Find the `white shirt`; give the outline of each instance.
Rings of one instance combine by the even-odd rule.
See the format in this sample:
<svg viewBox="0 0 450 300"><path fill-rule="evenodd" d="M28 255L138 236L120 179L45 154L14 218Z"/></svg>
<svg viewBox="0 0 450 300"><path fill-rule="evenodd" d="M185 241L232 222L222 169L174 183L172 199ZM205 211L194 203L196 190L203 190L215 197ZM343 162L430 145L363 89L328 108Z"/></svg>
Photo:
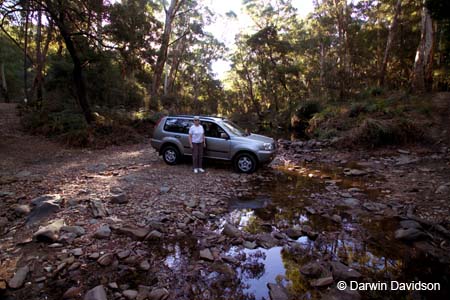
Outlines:
<svg viewBox="0 0 450 300"><path fill-rule="evenodd" d="M204 130L202 125L195 126L197 125L192 125L189 130L189 133L192 137L192 143L203 143L203 140Z"/></svg>

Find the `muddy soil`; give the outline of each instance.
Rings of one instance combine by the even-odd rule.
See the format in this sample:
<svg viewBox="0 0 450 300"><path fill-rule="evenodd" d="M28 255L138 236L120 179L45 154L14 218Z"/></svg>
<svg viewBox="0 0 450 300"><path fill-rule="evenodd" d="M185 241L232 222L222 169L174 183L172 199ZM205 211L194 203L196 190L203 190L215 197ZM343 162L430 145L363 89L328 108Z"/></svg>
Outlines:
<svg viewBox="0 0 450 300"><path fill-rule="evenodd" d="M177 166L167 166L148 143L94 150L69 149L41 138L20 133L16 118L10 117L0 131L0 298L7 299L359 299L403 298L430 299L449 297L449 270L450 154L446 146L393 148L376 151L346 151L333 147L331 141L279 141L279 153L273 164L251 175L234 174L230 165L206 161L206 174L193 174L189 160ZM339 281L382 282L391 280L402 282L420 281L441 284L441 291L404 291L386 292L338 290ZM2 106L5 113L13 114L14 108Z"/></svg>

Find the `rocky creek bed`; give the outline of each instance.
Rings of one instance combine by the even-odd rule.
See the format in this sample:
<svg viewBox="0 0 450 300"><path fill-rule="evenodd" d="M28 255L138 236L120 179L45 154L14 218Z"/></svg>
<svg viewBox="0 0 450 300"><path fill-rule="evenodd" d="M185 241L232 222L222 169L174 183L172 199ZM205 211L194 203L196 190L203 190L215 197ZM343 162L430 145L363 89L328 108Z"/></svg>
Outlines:
<svg viewBox="0 0 450 300"><path fill-rule="evenodd" d="M14 151L1 162L0 191L0 296L5 299L367 299L404 298L425 299L448 298L449 293L450 153L446 147L431 148L417 147L384 149L377 151L347 151L333 147L331 141L279 141L279 153L273 164L251 175L235 174L227 164L207 163L207 173L194 175L188 163L175 166L166 166L148 144L116 147L96 151L70 150L52 147L50 152L44 145L33 152L19 155ZM441 285L441 291L340 291L337 287L338 282L387 282L393 280L404 282L435 282Z"/></svg>

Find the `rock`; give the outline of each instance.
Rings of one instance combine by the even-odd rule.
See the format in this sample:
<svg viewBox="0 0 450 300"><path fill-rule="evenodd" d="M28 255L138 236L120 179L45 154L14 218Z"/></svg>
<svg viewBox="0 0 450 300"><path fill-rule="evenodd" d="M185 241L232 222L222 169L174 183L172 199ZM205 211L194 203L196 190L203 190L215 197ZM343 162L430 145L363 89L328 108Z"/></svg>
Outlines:
<svg viewBox="0 0 450 300"><path fill-rule="evenodd" d="M223 234L230 237L234 237L236 238L241 236L242 234L240 230L234 226L228 223L226 223L223 230L222 229L222 234Z"/></svg>
<svg viewBox="0 0 450 300"><path fill-rule="evenodd" d="M278 240L273 237L269 234L261 234L257 236L257 243L262 247L266 249L268 249L274 247L278 244Z"/></svg>
<svg viewBox="0 0 450 300"><path fill-rule="evenodd" d="M153 230L144 238L147 240L158 240L162 239L164 235L162 234L164 233L162 233L157 230Z"/></svg>
<svg viewBox="0 0 450 300"><path fill-rule="evenodd" d="M111 234L111 230L109 226L107 225L102 225L95 231L94 236L95 238L100 239L105 239L109 238Z"/></svg>
<svg viewBox="0 0 450 300"><path fill-rule="evenodd" d="M9 282L8 284L10 288L15 289L22 287L28 274L30 270L28 266L24 266L24 267L19 268L16 272L14 276Z"/></svg>
<svg viewBox="0 0 450 300"><path fill-rule="evenodd" d="M87 292L83 299L86 300L107 300L107 296L104 288L103 285L100 285L92 289Z"/></svg>
<svg viewBox="0 0 450 300"><path fill-rule="evenodd" d="M408 229L401 228L403 229L398 229L395 233L395 238L400 240L409 241L413 241L425 238L426 236L426 234L420 230L416 228L406 228Z"/></svg>
<svg viewBox="0 0 450 300"><path fill-rule="evenodd" d="M305 265L300 268L300 271L303 275L311 277L318 277L323 273L324 269L318 262L311 262Z"/></svg>
<svg viewBox="0 0 450 300"><path fill-rule="evenodd" d="M83 227L79 226L63 226L61 229L61 231L73 233L78 237L84 235L85 233L85 229Z"/></svg>
<svg viewBox="0 0 450 300"><path fill-rule="evenodd" d="M59 194L52 195L48 194L33 199L31 202L34 207L30 214L28 216L26 221L26 225L29 226L33 225L37 223L60 210L60 204L63 200Z"/></svg>
<svg viewBox="0 0 450 300"><path fill-rule="evenodd" d="M5 289L6 291L7 286L5 281L4 280L0 280L0 295Z"/></svg>
<svg viewBox="0 0 450 300"><path fill-rule="evenodd" d="M357 206L361 203L360 202L358 199L354 198L347 198L343 199L343 201L344 205L352 207Z"/></svg>
<svg viewBox="0 0 450 300"><path fill-rule="evenodd" d="M106 207L100 199L91 199L90 201L90 205L92 213L95 218L102 217L106 217L108 214Z"/></svg>
<svg viewBox="0 0 450 300"><path fill-rule="evenodd" d="M345 280L343 281L353 280L361 278L361 274L355 270L339 262L331 262L330 264L332 269L332 273L333 277L337 280Z"/></svg>
<svg viewBox="0 0 450 300"><path fill-rule="evenodd" d="M89 166L87 169L90 172L94 172L98 173L106 171L106 170L108 167L108 165L104 163L100 163L98 164Z"/></svg>
<svg viewBox="0 0 450 300"><path fill-rule="evenodd" d="M330 276L326 277L320 278L311 282L311 286L317 287L321 287L328 286L332 284L333 284L333 276Z"/></svg>
<svg viewBox="0 0 450 300"><path fill-rule="evenodd" d="M153 290L148 294L148 299L151 300L164 300L168 299L169 295L170 295L167 289L163 288L157 288Z"/></svg>
<svg viewBox="0 0 450 300"><path fill-rule="evenodd" d="M53 242L57 241L59 237L59 233L64 224L64 220L63 219L59 219L44 227L38 230L33 236L37 241L49 242Z"/></svg>
<svg viewBox="0 0 450 300"><path fill-rule="evenodd" d="M244 247L248 249L254 249L258 246L257 245L255 242L245 241L244 240L243 245Z"/></svg>
<svg viewBox="0 0 450 300"><path fill-rule="evenodd" d="M124 290L126 291L122 291L124 292L122 293L125 298L131 300L136 299L137 295L138 295L138 291L134 290Z"/></svg>
<svg viewBox="0 0 450 300"><path fill-rule="evenodd" d="M369 211L380 211L385 209L388 207L384 204L375 202L367 202L362 205L362 206Z"/></svg>
<svg viewBox="0 0 450 300"><path fill-rule="evenodd" d="M363 170L353 169L345 168L344 171L344 175L349 176L363 176L367 174L367 172Z"/></svg>
<svg viewBox="0 0 450 300"><path fill-rule="evenodd" d="M125 251L120 251L116 254L118 258L122 260L123 259L128 258L131 253L131 251L129 250L123 250Z"/></svg>
<svg viewBox="0 0 450 300"><path fill-rule="evenodd" d="M323 295L321 299L324 300L359 300L361 299L361 295L356 291L351 290L348 288L342 291L335 288L333 288L327 293Z"/></svg>
<svg viewBox="0 0 450 300"><path fill-rule="evenodd" d="M16 215L21 216L25 216L29 214L31 210L30 206L28 205L18 205L14 207L14 211Z"/></svg>
<svg viewBox="0 0 450 300"><path fill-rule="evenodd" d="M312 240L316 240L318 236L318 233L312 230L312 228L308 225L304 225L303 227L302 225L301 231L302 231L304 235L308 236L308 238Z"/></svg>
<svg viewBox="0 0 450 300"><path fill-rule="evenodd" d="M115 186L116 187L111 187L110 190L111 193L114 194L121 194L125 192L119 187Z"/></svg>
<svg viewBox="0 0 450 300"><path fill-rule="evenodd" d="M24 178L29 177L33 174L29 171L24 171L26 170L22 171L21 171L16 174L15 177L20 178Z"/></svg>
<svg viewBox="0 0 450 300"><path fill-rule="evenodd" d="M105 266L111 265L114 259L114 255L109 253L110 254L105 254L98 259L97 261L100 265Z"/></svg>
<svg viewBox="0 0 450 300"><path fill-rule="evenodd" d="M201 220L206 220L207 218L202 212L198 211L194 211L193 210L192 215Z"/></svg>
<svg viewBox="0 0 450 300"><path fill-rule="evenodd" d="M160 194L164 194L169 192L171 189L171 187L163 186L161 186L160 189Z"/></svg>
<svg viewBox="0 0 450 300"><path fill-rule="evenodd" d="M341 223L342 221L342 220L341 216L340 216L336 214L335 213L332 217L331 215L331 220L337 223Z"/></svg>
<svg viewBox="0 0 450 300"><path fill-rule="evenodd" d="M123 204L128 203L128 200L125 193L118 193L120 194L115 194L111 195L110 200L111 203L116 204Z"/></svg>
<svg viewBox="0 0 450 300"><path fill-rule="evenodd" d="M447 185L443 185L439 186L435 192L435 194L448 194L446 195L450 194L450 188L449 184L445 184Z"/></svg>
<svg viewBox="0 0 450 300"><path fill-rule="evenodd" d="M407 155L401 155L396 159L397 162L395 164L396 166L400 166L405 165L419 161L419 159L417 158L413 158Z"/></svg>
<svg viewBox="0 0 450 300"><path fill-rule="evenodd" d="M77 257L83 255L83 250L80 248L74 248L76 249L72 249L71 252L73 255Z"/></svg>
<svg viewBox="0 0 450 300"><path fill-rule="evenodd" d="M139 267L140 269L144 271L148 271L150 268L151 267L149 262L148 260L144 260L140 262Z"/></svg>
<svg viewBox="0 0 450 300"><path fill-rule="evenodd" d="M320 278L311 282L311 286L316 287L322 287L332 285L334 281L332 276L330 276L328 277Z"/></svg>
<svg viewBox="0 0 450 300"><path fill-rule="evenodd" d="M422 229L422 228L421 224L416 221L412 220L404 220L400 222L400 226L404 229L413 228L420 230Z"/></svg>
<svg viewBox="0 0 450 300"><path fill-rule="evenodd" d="M81 295L81 288L79 287L71 287L64 293L62 298L65 299L72 299L74 298L79 299Z"/></svg>
<svg viewBox="0 0 450 300"><path fill-rule="evenodd" d="M140 228L132 226L127 225L119 228L117 228L117 232L121 234L123 234L139 240L144 240L145 238L149 233L149 229L147 228Z"/></svg>
<svg viewBox="0 0 450 300"><path fill-rule="evenodd" d="M269 295L271 300L287 300L289 299L288 294L285 288L277 284L269 283L267 285L269 289Z"/></svg>
<svg viewBox="0 0 450 300"><path fill-rule="evenodd" d="M206 260L210 261L214 261L214 257L210 250L210 249L207 248L200 251L200 258Z"/></svg>
<svg viewBox="0 0 450 300"><path fill-rule="evenodd" d="M303 233L301 229L291 228L290 228L286 230L285 233L289 238L296 240L300 237L303 236Z"/></svg>

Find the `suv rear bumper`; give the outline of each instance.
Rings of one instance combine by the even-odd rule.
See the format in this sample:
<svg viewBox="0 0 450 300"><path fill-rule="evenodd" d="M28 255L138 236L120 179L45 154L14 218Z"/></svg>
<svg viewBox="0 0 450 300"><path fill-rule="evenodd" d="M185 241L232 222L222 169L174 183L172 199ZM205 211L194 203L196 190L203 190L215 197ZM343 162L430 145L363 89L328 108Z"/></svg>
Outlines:
<svg viewBox="0 0 450 300"><path fill-rule="evenodd" d="M151 142L151 146L158 151L160 150L162 142L160 140L154 139L152 137Z"/></svg>

